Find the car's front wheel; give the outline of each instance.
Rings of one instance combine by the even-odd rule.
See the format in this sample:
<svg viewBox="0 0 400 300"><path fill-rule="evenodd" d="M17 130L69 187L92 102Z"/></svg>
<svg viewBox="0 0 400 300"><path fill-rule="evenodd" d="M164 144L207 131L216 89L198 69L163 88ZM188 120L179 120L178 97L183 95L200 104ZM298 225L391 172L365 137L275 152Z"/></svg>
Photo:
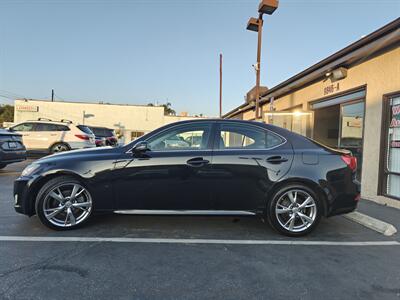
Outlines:
<svg viewBox="0 0 400 300"><path fill-rule="evenodd" d="M77 228L86 222L89 218L93 209L93 201L90 193L84 184L74 178L66 176L61 176L48 181L40 190L37 196L35 206L37 215L43 224L50 228L58 230L65 230Z"/></svg>
<svg viewBox="0 0 400 300"><path fill-rule="evenodd" d="M314 191L306 186L301 184L291 184L281 188L275 192L269 204L268 211L268 219L273 228L285 235L294 237L306 235L315 229L320 220L322 211L320 200Z"/></svg>

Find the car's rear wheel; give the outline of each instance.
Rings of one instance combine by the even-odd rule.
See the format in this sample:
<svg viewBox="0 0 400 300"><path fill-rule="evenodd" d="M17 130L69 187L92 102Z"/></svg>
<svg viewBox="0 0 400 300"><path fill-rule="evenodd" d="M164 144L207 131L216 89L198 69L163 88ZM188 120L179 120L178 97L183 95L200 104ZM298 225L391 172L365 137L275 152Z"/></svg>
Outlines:
<svg viewBox="0 0 400 300"><path fill-rule="evenodd" d="M301 184L291 184L281 188L275 192L269 204L268 210L267 212L269 221L273 228L284 235L291 236L302 236L307 234L314 230L320 220L322 211L320 200L314 191L306 186Z"/></svg>
<svg viewBox="0 0 400 300"><path fill-rule="evenodd" d="M0 169L2 169L6 167L6 164L0 164Z"/></svg>
<svg viewBox="0 0 400 300"><path fill-rule="evenodd" d="M83 183L73 178L64 176L53 179L46 183L40 190L37 196L35 206L37 215L43 224L50 228L58 230L65 230L77 228L85 223L89 218L93 209L93 201L90 193Z"/></svg>
<svg viewBox="0 0 400 300"><path fill-rule="evenodd" d="M54 144L50 149L50 152L51 154L67 151L71 150L70 149L68 145L64 143L58 143Z"/></svg>

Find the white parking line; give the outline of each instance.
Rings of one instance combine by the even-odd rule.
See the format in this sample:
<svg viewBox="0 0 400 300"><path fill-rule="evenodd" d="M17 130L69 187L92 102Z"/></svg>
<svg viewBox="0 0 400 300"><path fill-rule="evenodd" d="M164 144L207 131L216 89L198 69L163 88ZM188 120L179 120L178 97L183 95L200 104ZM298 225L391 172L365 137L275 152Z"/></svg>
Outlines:
<svg viewBox="0 0 400 300"><path fill-rule="evenodd" d="M17 242L100 242L123 243L144 243L179 244L213 244L236 245L296 245L319 246L399 246L400 242L396 241L318 241L294 240L236 240L214 239L189 239L167 238L140 238L118 237L56 237L34 236L0 236L0 241Z"/></svg>

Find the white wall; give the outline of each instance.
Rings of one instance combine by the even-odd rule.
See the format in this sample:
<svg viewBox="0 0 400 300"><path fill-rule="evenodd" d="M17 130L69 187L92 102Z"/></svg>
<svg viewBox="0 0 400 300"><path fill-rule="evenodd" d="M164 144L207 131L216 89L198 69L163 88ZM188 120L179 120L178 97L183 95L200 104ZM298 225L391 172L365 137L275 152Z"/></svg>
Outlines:
<svg viewBox="0 0 400 300"><path fill-rule="evenodd" d="M126 142L130 140L130 133L133 131L149 132L163 125L181 120L191 119L195 118L193 117L164 116L164 107L158 106L154 107L150 106L89 103L69 102L56 102L37 100L15 100L14 120L16 124L28 120L36 120L39 118L48 118L57 121L63 119L67 119L77 124L83 124L83 113L92 114L95 116L85 119L85 125L100 126L116 129L123 128ZM38 111L22 111L21 106L28 107L38 107Z"/></svg>

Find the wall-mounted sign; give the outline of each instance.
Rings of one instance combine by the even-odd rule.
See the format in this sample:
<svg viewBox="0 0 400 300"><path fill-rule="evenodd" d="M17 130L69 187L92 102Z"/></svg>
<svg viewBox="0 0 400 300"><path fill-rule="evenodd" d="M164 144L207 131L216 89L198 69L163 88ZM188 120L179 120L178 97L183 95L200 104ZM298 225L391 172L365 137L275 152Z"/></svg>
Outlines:
<svg viewBox="0 0 400 300"><path fill-rule="evenodd" d="M400 127L400 105L394 105L391 107L392 115L390 125L391 128L396 127Z"/></svg>
<svg viewBox="0 0 400 300"><path fill-rule="evenodd" d="M337 92L340 90L340 86L338 81L337 83L333 84L330 85L325 87L324 90L324 95L327 95L332 93Z"/></svg>
<svg viewBox="0 0 400 300"><path fill-rule="evenodd" d="M396 140L394 140L390 142L390 147L393 148L400 148L400 141Z"/></svg>
<svg viewBox="0 0 400 300"><path fill-rule="evenodd" d="M16 111L25 112L37 112L39 111L39 107L38 106L30 105L16 105Z"/></svg>

